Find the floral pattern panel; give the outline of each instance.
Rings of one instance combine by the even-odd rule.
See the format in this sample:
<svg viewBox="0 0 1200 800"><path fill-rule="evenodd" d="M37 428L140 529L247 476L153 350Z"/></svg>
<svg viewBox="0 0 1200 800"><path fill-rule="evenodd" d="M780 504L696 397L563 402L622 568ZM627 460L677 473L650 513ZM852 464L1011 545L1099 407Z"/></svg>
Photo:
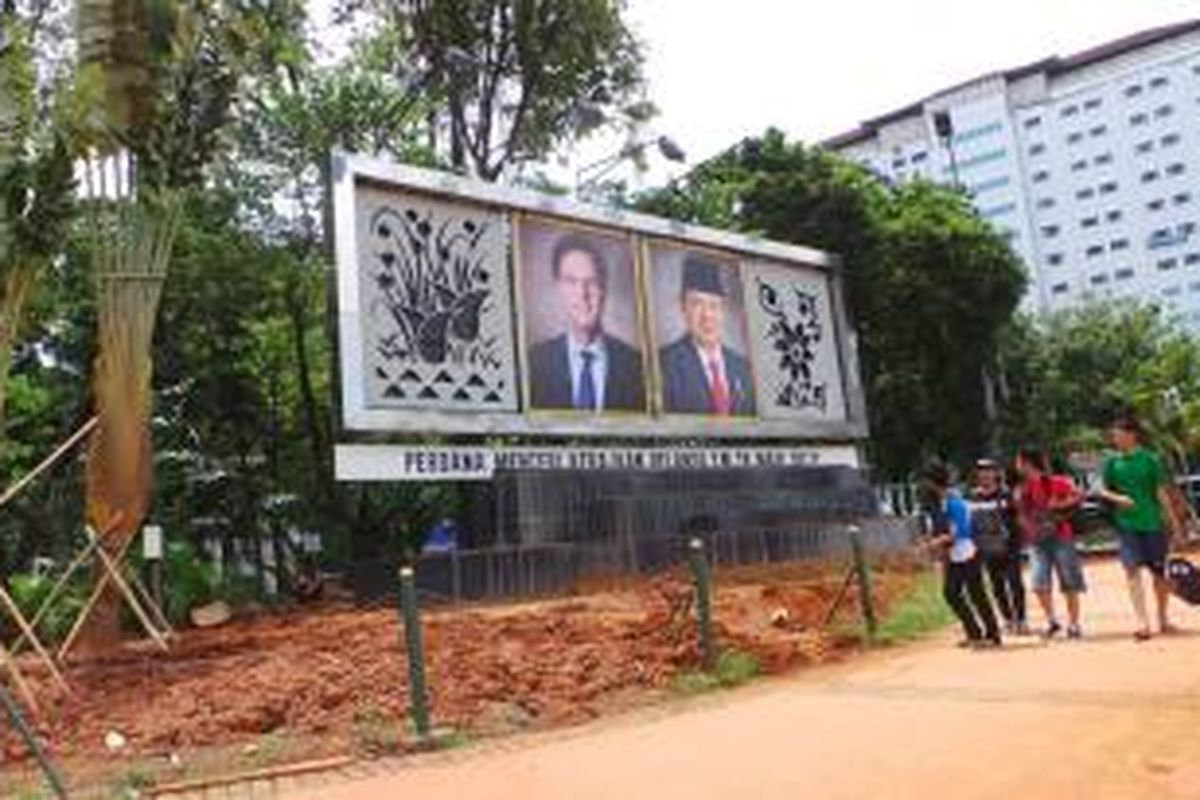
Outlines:
<svg viewBox="0 0 1200 800"><path fill-rule="evenodd" d="M368 408L419 408L455 411L514 411L518 406L513 355L512 304L509 278L509 226L505 213L481 205L444 201L417 194L391 192L361 185L356 193L357 244L364 359L365 400Z"/></svg>
<svg viewBox="0 0 1200 800"><path fill-rule="evenodd" d="M827 273L821 270L761 262L749 262L744 269L746 302L750 324L752 346L755 353L760 414L763 418L843 421L847 418L838 348Z"/></svg>

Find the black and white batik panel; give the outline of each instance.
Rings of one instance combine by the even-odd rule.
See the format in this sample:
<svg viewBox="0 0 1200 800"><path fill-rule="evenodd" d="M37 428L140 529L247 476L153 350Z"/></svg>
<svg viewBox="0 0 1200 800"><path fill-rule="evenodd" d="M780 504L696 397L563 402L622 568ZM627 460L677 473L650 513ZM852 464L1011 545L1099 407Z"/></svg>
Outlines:
<svg viewBox="0 0 1200 800"><path fill-rule="evenodd" d="M827 274L817 269L758 262L745 264L744 279L752 345L756 358L760 413L765 418L839 421L846 418L841 372Z"/></svg>
<svg viewBox="0 0 1200 800"><path fill-rule="evenodd" d="M509 267L510 231L505 214L481 205L441 201L419 195L360 187L356 194L357 244L364 360L365 401L368 408L413 408L474 411L513 411L517 409Z"/></svg>

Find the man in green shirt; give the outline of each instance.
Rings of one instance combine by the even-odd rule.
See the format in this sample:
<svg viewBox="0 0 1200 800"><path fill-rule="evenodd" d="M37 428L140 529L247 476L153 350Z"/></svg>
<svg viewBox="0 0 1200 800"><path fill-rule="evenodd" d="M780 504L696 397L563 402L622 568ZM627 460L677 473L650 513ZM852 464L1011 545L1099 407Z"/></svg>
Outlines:
<svg viewBox="0 0 1200 800"><path fill-rule="evenodd" d="M1168 621L1167 608L1171 588L1165 578L1165 567L1168 551L1167 529L1178 530L1167 492L1171 477L1159 457L1142 445L1141 429L1136 419L1126 413L1116 417L1110 427L1109 435L1117 453L1107 460L1103 468L1103 486L1099 495L1115 507L1115 518L1120 540L1120 556L1126 572L1129 592L1140 626L1134 636L1142 642L1151 636L1141 571L1145 567L1152 575L1160 630L1166 634L1176 630Z"/></svg>

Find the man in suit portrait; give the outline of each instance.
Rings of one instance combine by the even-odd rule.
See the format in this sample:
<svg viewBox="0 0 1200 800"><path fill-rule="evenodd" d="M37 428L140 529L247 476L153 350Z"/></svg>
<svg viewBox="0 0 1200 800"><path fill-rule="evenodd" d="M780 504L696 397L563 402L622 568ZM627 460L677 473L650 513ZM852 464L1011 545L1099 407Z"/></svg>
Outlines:
<svg viewBox="0 0 1200 800"><path fill-rule="evenodd" d="M529 354L531 406L540 409L572 409L593 413L615 410L644 411L646 407L642 357L637 349L604 331L604 319L608 288L609 269L603 254L590 237L567 233L554 246L550 265L555 295L566 319L566 330L561 334L535 344Z"/></svg>
<svg viewBox="0 0 1200 800"><path fill-rule="evenodd" d="M748 360L723 343L727 296L719 264L700 255L690 253L683 258L680 300L686 331L683 336L659 350L664 410L670 413L687 413L720 416L753 415L755 407L753 381Z"/></svg>

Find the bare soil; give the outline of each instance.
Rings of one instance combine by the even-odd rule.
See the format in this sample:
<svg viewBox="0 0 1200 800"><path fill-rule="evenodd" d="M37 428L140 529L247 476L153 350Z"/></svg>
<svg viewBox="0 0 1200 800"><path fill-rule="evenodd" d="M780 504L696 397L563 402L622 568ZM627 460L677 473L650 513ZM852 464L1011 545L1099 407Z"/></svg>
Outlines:
<svg viewBox="0 0 1200 800"><path fill-rule="evenodd" d="M342 605L236 621L218 629L181 631L166 655L139 641L69 664L66 672L73 694L59 695L29 656L21 661L44 707L36 725L53 754L73 776L99 766L118 767L149 758L195 765L215 751L228 767L230 753L254 763L339 754L386 746L407 713L407 681L400 615L393 609L362 610ZM551 601L430 611L425 615L425 637L433 716L437 722L474 736L569 725L654 699L681 673L699 665L689 581L680 573L586 587L579 596ZM821 622L841 583L844 566L804 564L721 570L714 602L720 643L754 654L767 673L843 658L857 646L857 637L821 628ZM898 561L875 572L875 596L882 609L911 583L916 567ZM28 760L23 746L6 725L0 728L0 750L5 762ZM841 614L843 630L857 619L855 591L850 591ZM104 737L114 730L128 743L117 754L107 750Z"/></svg>

